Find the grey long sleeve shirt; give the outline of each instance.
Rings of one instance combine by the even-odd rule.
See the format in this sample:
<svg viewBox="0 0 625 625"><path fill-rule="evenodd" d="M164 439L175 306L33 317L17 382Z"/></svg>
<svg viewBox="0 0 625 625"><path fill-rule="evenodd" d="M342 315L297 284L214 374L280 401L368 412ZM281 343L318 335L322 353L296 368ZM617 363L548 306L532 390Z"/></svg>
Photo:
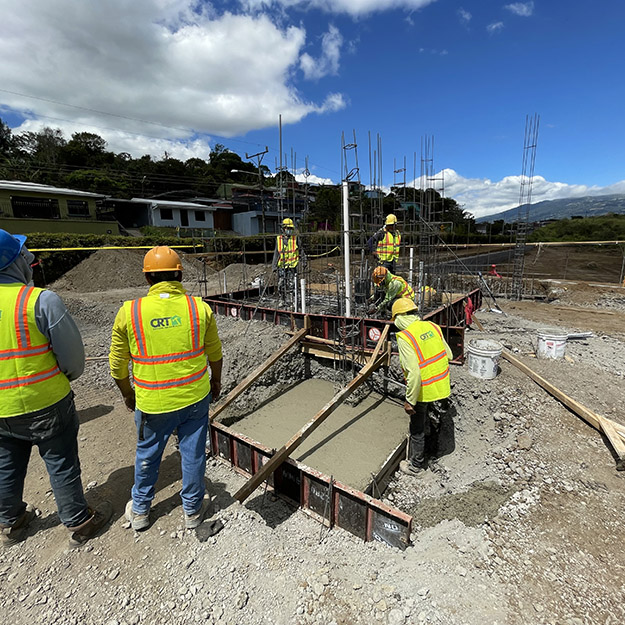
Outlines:
<svg viewBox="0 0 625 625"><path fill-rule="evenodd" d="M70 381L78 378L83 373L85 364L85 355L83 342L79 329L59 296L52 291L44 290L41 294L35 306L35 320L38 329L50 342L54 354L60 369L67 376ZM23 258L18 258L12 265L0 271L0 284L8 284L17 283L28 284L31 278L30 267L25 263ZM20 267L23 263L27 267Z"/></svg>

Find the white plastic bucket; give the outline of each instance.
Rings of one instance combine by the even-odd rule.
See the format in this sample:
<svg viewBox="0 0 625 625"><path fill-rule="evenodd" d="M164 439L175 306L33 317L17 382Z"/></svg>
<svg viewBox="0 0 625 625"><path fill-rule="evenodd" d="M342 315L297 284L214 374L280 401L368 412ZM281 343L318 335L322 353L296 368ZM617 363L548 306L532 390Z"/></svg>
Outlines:
<svg viewBox="0 0 625 625"><path fill-rule="evenodd" d="M537 357L551 359L560 359L564 357L568 335L559 330L538 330Z"/></svg>
<svg viewBox="0 0 625 625"><path fill-rule="evenodd" d="M500 343L493 340L473 339L468 342L467 351L467 364L469 373L475 377L482 379L491 379L495 378L498 372L498 364L503 348Z"/></svg>

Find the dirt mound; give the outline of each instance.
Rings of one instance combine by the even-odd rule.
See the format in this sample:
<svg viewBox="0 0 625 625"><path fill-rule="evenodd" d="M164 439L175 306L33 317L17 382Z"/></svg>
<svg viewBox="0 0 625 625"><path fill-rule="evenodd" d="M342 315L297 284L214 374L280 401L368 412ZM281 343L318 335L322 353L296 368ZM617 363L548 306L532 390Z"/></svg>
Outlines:
<svg viewBox="0 0 625 625"><path fill-rule="evenodd" d="M146 250L119 249L121 250L99 250L90 256L65 274L51 285L51 289L61 291L92 292L142 286L146 284L142 269L143 258ZM195 282L203 276L203 262L181 254L183 266L183 282ZM212 275L217 272L206 266L206 275Z"/></svg>

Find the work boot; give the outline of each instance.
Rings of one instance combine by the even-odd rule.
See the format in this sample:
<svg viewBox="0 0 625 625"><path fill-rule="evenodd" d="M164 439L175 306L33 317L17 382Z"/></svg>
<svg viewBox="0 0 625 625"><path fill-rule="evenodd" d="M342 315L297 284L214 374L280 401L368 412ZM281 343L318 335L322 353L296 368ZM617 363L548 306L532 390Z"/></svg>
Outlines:
<svg viewBox="0 0 625 625"><path fill-rule="evenodd" d="M400 463L399 468L401 472L407 475L416 477L422 474L425 468L411 463L412 462L403 459Z"/></svg>
<svg viewBox="0 0 625 625"><path fill-rule="evenodd" d="M5 546L11 546L23 540L27 528L36 514L34 507L27 505L25 510L11 526L5 526L4 524L0 524L0 539Z"/></svg>
<svg viewBox="0 0 625 625"><path fill-rule="evenodd" d="M210 499L204 498L201 503L200 509L195 514L189 515L185 514L185 528L189 530L195 529L201 524L210 508Z"/></svg>
<svg viewBox="0 0 625 625"><path fill-rule="evenodd" d="M68 528L72 533L69 542L70 548L79 547L95 536L101 531L111 518L113 512L113 508L111 503L107 501L102 501L97 509L87 508L90 516L87 520L78 526Z"/></svg>
<svg viewBox="0 0 625 625"><path fill-rule="evenodd" d="M149 518L149 511L144 514L139 514L134 512L132 508L133 504L132 498L127 504L125 510L125 517L131 524L132 530L139 531L144 530L148 528L150 523Z"/></svg>

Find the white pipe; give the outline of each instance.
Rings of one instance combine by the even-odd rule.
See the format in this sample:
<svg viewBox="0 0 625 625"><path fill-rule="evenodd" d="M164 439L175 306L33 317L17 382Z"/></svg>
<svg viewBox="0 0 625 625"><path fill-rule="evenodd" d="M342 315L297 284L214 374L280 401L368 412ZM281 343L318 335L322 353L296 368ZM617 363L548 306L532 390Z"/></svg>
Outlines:
<svg viewBox="0 0 625 625"><path fill-rule="evenodd" d="M306 298L305 296L306 282L305 278L301 278L300 282L301 290L301 312L305 314L306 312Z"/></svg>
<svg viewBox="0 0 625 625"><path fill-rule="evenodd" d="M294 291L294 309L293 307L294 312L297 312L298 306L298 291L297 276L295 273L294 277L294 281L293 285Z"/></svg>
<svg viewBox="0 0 625 625"><path fill-rule="evenodd" d="M350 247L349 224L349 186L347 181L343 181L342 185L343 205L343 229L344 261L345 283L345 316L351 317L351 287L350 264Z"/></svg>
<svg viewBox="0 0 625 625"><path fill-rule="evenodd" d="M227 288L226 275L225 268L223 271L223 289L224 294L227 293Z"/></svg>
<svg viewBox="0 0 625 625"><path fill-rule="evenodd" d="M414 255L414 248L410 246L409 251L409 285L413 288L414 288L413 277Z"/></svg>

